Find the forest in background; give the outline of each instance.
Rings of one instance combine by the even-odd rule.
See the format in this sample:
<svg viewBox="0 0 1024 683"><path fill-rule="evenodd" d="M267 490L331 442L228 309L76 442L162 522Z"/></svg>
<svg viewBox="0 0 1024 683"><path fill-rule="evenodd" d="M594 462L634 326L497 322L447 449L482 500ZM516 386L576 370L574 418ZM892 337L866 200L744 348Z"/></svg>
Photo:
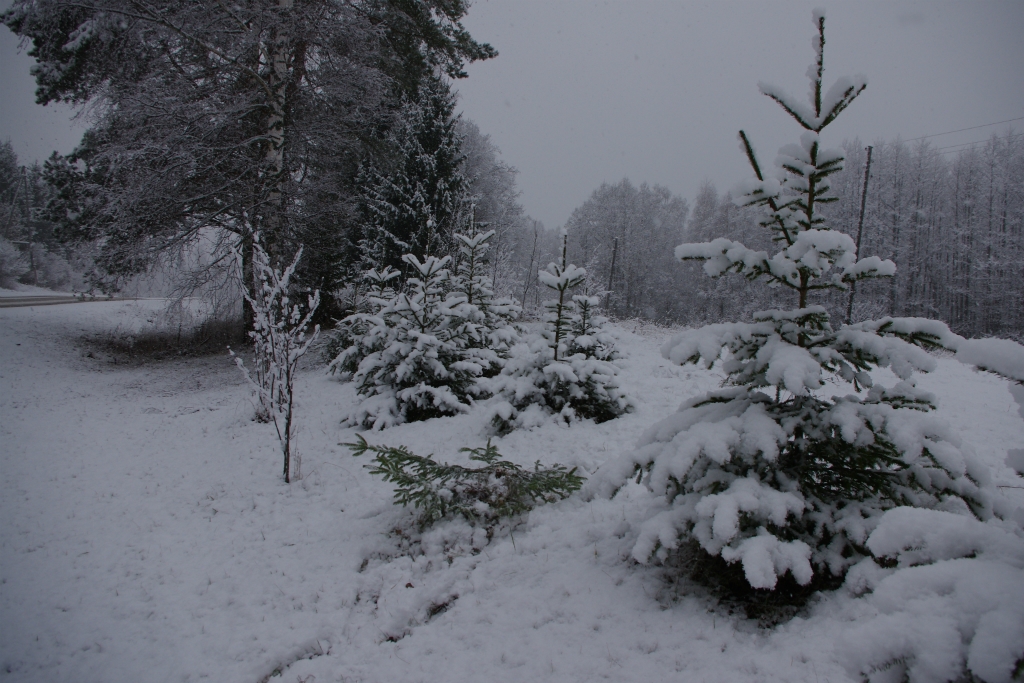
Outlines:
<svg viewBox="0 0 1024 683"><path fill-rule="evenodd" d="M938 318L962 335L1020 338L1024 331L1024 234L1024 143L1012 130L971 147L948 150L925 142L875 141L866 196L860 252L893 260L897 265L896 277L861 284L856 293L851 317L854 321L891 315ZM567 222L570 259L587 268L593 282L605 284L608 313L620 318L640 317L663 323L696 325L738 319L748 320L755 311L789 306L791 295L760 282L745 282L739 277L705 278L698 263L680 263L672 257L673 246L685 242L704 242L720 237L738 240L753 249L770 249L769 235L758 223L760 210L735 205L731 192L720 193L711 182L701 186L692 205L663 187L643 185L637 188L626 179L615 185L601 185ZM830 178L838 201L823 208L833 228L857 238L867 153L865 144L856 139L842 144L846 155L844 169ZM849 294L831 292L811 302L826 305L836 320L845 320Z"/></svg>
<svg viewBox="0 0 1024 683"><path fill-rule="evenodd" d="M898 264L895 278L860 284L851 314L854 321L891 315L938 318L962 335L1022 338L1024 323L1024 147L1020 134L1009 131L963 149L944 149L924 141L877 141L873 145L862 230L861 253L877 254ZM602 184L567 220L568 259L588 270L590 293L600 295L608 314L616 318L640 318L664 324L697 324L749 318L755 311L788 305L787 294L760 282L749 283L733 277L707 279L695 263L677 261L672 253L676 244L728 237L758 249L770 249L767 233L758 224L759 210L735 205L731 194L705 182L692 202L659 185L635 185L626 178L616 184ZM494 291L523 303L527 313L539 311L544 295L537 283L537 273L557 257L560 233L528 217L519 201L515 168L503 160L496 144L471 121L453 116L465 188L458 220L468 232L471 222L479 229L495 230L489 266ZM62 241L46 213L54 193L40 165L20 165L9 143L0 144L0 194L4 208L0 266L8 280L60 289L87 289L94 245ZM831 178L838 201L826 207L832 226L857 238L867 152L861 140L844 141L845 168ZM844 320L850 297L832 292L819 298L837 320ZM166 286L177 280L165 273L156 277Z"/></svg>

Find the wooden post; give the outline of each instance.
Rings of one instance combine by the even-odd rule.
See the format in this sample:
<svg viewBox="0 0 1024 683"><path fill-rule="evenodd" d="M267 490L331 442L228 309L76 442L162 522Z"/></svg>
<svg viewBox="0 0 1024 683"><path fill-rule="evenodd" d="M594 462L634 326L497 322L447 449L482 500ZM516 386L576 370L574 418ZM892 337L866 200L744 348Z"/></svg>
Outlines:
<svg viewBox="0 0 1024 683"><path fill-rule="evenodd" d="M855 260L859 259L859 254L862 242L864 215L865 217L866 200L867 190L872 156L873 146L867 146L867 157L864 177L856 243ZM845 324L849 325L852 321L852 312L854 299L856 288L856 280L850 284L850 292L847 309Z"/></svg>
<svg viewBox="0 0 1024 683"><path fill-rule="evenodd" d="M616 261L618 242L618 238L613 238L613 250L608 285L605 300L605 309L608 310L610 302L610 297L614 275L614 270Z"/></svg>
<svg viewBox="0 0 1024 683"><path fill-rule="evenodd" d="M533 280L533 266L536 255L537 247L539 236L539 228L536 220L534 220L534 238L530 261L526 275L526 282L524 288L524 293L522 299L523 309L526 310L526 302L530 286Z"/></svg>

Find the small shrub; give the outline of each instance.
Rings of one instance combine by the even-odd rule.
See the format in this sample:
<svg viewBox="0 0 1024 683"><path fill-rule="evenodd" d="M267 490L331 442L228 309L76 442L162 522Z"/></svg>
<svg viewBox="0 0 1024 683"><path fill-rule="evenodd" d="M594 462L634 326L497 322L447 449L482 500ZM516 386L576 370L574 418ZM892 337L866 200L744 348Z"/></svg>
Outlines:
<svg viewBox="0 0 1024 683"><path fill-rule="evenodd" d="M598 313L600 298L596 296L574 295L572 299L572 312L570 318L571 338L568 345L568 355L582 354L587 357L605 361L615 360L621 355L615 345L615 340L605 328L608 318Z"/></svg>
<svg viewBox="0 0 1024 683"><path fill-rule="evenodd" d="M242 360L229 350L237 365L258 398L257 418L274 424L283 454L283 474L286 483L290 483L293 475L299 476L299 461L296 453L293 473L292 459L295 432L294 413L294 380L299 361L319 335L319 326L315 326L311 334L307 335L307 329L320 301L319 289L309 296L304 316L299 305L291 302L290 295L290 281L304 249L299 248L291 264L282 272L274 268L256 233L253 238L253 295L244 294L254 313L254 329L249 333L254 346L254 359L252 373L247 369Z"/></svg>
<svg viewBox="0 0 1024 683"><path fill-rule="evenodd" d="M553 349L542 338L535 338L528 343L516 346L502 373L489 382L490 389L502 398L491 409L491 424L498 434L506 434L517 428L534 426L550 420L552 415L564 423L588 419L598 423L608 421L633 410L634 404L616 384L617 367L610 362L575 354L555 361Z"/></svg>
<svg viewBox="0 0 1024 683"><path fill-rule="evenodd" d="M362 436L357 435L358 442L345 444L357 457L369 451L375 454L374 462L367 467L371 472L396 485L394 500L396 505L410 505L419 510L418 523L420 531L447 517L460 516L472 524L492 528L502 519L525 513L540 503L554 502L570 495L581 487L584 478L562 465L542 469L538 460L532 472L506 460L500 460L500 453L489 441L484 448L461 448L474 461L484 463L483 467L473 468L438 463L430 457L416 455L403 446L396 447L370 446Z"/></svg>

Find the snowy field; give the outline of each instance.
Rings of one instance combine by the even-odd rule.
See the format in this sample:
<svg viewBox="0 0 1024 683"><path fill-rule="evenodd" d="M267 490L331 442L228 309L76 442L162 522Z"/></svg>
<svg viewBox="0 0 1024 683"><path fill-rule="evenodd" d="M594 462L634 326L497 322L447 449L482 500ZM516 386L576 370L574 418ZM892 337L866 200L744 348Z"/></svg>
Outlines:
<svg viewBox="0 0 1024 683"><path fill-rule="evenodd" d="M191 681L241 682L700 681L859 681L894 640L913 641L919 655L912 681L948 680L975 629L1000 627L1006 643L1024 632L1024 560L1019 527L987 525L1001 551L978 551L992 577L978 572L986 586L1018 586L1010 595L979 588L965 604L955 590L921 589L917 599L890 586L859 597L848 587L822 598L793 620L768 631L718 608L697 589L665 582L659 567L638 565L628 559L650 494L639 486L628 487L611 500L571 498L533 511L522 525L487 542L461 523L447 523L410 544L391 531L408 523L406 513L391 504L391 486L371 476L341 443L354 440L354 430L339 427L339 418L354 403L354 390L311 368L297 382L302 481L285 486L273 426L253 422L249 391L227 356L125 366L80 344L81 335L136 329L157 313L158 302L100 302L0 311L0 679L60 683ZM638 402L636 412L603 424L549 425L494 440L505 457L521 464L564 462L585 474L632 447L645 428L674 411L683 400L720 384L717 372L672 365L657 352L667 332L619 327L623 389ZM919 384L939 396L939 414L988 460L998 486L1024 486L1005 464L1007 451L1024 445L1024 391L1016 403L1007 381L946 358ZM467 415L410 424L367 435L370 443L401 444L446 461L466 462L457 449L486 442L485 408ZM878 670L872 680L886 680L896 669Z"/></svg>

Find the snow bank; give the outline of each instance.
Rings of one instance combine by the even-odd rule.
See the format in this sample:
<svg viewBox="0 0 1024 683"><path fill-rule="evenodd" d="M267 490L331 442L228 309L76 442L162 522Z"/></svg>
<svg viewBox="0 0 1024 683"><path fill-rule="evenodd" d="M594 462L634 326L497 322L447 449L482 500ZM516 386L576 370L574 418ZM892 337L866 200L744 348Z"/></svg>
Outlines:
<svg viewBox="0 0 1024 683"><path fill-rule="evenodd" d="M1013 341L1002 339L991 338L987 339L967 339L960 343L955 357L962 362L979 367L984 370L988 370L1020 382L1024 382L1024 346Z"/></svg>
<svg viewBox="0 0 1024 683"><path fill-rule="evenodd" d="M847 580L858 591L869 590L858 605L850 606L859 610L840 648L840 655L850 672L877 680L898 680L905 674L911 681L938 682L960 680L965 669L987 683L1008 683L1024 652L1024 541L1020 529L996 522L983 523L969 517L935 510L897 508L887 512L866 543L876 557L896 560L897 570L881 570L869 559Z"/></svg>

